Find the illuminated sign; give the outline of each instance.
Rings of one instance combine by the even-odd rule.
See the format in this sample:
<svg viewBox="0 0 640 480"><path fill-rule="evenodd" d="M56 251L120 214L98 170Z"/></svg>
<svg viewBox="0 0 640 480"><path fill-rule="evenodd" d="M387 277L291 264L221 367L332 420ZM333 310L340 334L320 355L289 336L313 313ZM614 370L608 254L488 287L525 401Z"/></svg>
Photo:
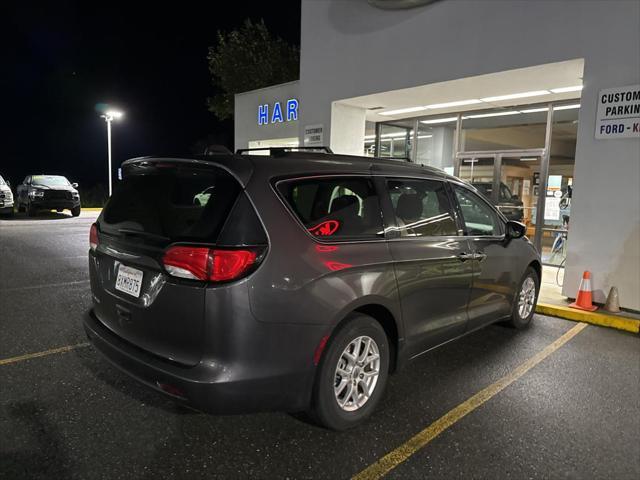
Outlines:
<svg viewBox="0 0 640 480"><path fill-rule="evenodd" d="M335 220L327 220L315 226L307 229L310 233L316 236L330 236L334 234L338 229L340 225L339 221Z"/></svg>
<svg viewBox="0 0 640 480"><path fill-rule="evenodd" d="M263 125L286 122L297 121L298 117L298 108L299 104L297 99L288 99L283 107L280 102L275 102L271 108L269 104L264 104L258 105L258 125Z"/></svg>

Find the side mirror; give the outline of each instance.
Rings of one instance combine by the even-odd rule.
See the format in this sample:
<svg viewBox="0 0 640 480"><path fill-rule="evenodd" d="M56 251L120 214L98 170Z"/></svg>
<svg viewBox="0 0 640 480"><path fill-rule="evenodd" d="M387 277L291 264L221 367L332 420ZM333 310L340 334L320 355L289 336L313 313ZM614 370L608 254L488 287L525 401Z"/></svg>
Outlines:
<svg viewBox="0 0 640 480"><path fill-rule="evenodd" d="M71 185L72 187L77 189L78 187L78 183L72 183Z"/></svg>
<svg viewBox="0 0 640 480"><path fill-rule="evenodd" d="M5 182L8 187L11 187L11 182L9 181L7 181Z"/></svg>
<svg viewBox="0 0 640 480"><path fill-rule="evenodd" d="M506 239L514 239L521 238L526 235L527 226L517 221L509 220L506 225Z"/></svg>

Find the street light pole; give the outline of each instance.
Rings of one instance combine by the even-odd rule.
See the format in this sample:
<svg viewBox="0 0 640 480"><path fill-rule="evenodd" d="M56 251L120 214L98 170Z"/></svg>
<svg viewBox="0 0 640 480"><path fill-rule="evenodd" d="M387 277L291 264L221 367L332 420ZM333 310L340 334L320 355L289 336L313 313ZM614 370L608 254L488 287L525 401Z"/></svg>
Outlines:
<svg viewBox="0 0 640 480"><path fill-rule="evenodd" d="M109 117L106 121L107 125L107 132L108 154L108 186L109 198L112 194L112 166L111 143L111 121L112 121Z"/></svg>
<svg viewBox="0 0 640 480"><path fill-rule="evenodd" d="M124 113L117 111L108 111L100 117L104 119L107 125L107 132L108 154L108 184L109 198L112 194L112 164L111 141L111 123L114 119L118 119L122 117Z"/></svg>

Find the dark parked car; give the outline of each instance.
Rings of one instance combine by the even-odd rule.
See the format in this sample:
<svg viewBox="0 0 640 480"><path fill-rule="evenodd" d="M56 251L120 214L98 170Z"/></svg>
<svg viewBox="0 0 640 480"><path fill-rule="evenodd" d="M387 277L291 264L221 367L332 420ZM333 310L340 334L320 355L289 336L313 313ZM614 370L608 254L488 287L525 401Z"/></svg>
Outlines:
<svg viewBox="0 0 640 480"><path fill-rule="evenodd" d="M471 184L475 187L493 203L494 203L504 216L510 220L521 221L524 216L524 205L522 201L518 196L513 194L507 185L501 182L496 203L493 197L493 185L489 182L474 182Z"/></svg>
<svg viewBox="0 0 640 480"><path fill-rule="evenodd" d="M382 397L388 375L432 348L497 321L506 321L517 328L525 328L532 319L540 282L541 261L520 223L508 221L470 185L435 169L387 160L317 153L279 151L270 156L224 154L190 158L136 158L122 164L123 179L90 231L89 267L93 306L83 320L88 338L110 361L143 383L206 412L228 413L271 410L305 411L319 423L335 430L356 425L370 415ZM193 202L207 188L211 195L206 202Z"/></svg>
<svg viewBox="0 0 640 480"><path fill-rule="evenodd" d="M69 209L73 216L79 216L81 212L80 198L76 183L70 183L65 176L51 175L28 175L24 180L22 184L17 187L16 192L17 198L16 202L19 211L26 211L29 216L35 216L39 210L56 210L60 212L65 209Z"/></svg>
<svg viewBox="0 0 640 480"><path fill-rule="evenodd" d="M4 180L2 176L0 176L0 215L13 215L14 203L13 195L10 186L7 181Z"/></svg>

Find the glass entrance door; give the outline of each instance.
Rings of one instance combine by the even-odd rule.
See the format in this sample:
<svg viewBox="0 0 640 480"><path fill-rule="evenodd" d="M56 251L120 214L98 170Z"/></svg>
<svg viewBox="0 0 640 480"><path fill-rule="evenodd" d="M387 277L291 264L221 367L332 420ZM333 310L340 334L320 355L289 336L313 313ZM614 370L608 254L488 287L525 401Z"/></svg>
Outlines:
<svg viewBox="0 0 640 480"><path fill-rule="evenodd" d="M507 219L522 222L527 226L527 235L532 239L536 237L538 190L540 171L544 153L544 149L533 149L529 150L482 152L466 152L457 154L454 173L461 179L473 185L501 211Z"/></svg>

